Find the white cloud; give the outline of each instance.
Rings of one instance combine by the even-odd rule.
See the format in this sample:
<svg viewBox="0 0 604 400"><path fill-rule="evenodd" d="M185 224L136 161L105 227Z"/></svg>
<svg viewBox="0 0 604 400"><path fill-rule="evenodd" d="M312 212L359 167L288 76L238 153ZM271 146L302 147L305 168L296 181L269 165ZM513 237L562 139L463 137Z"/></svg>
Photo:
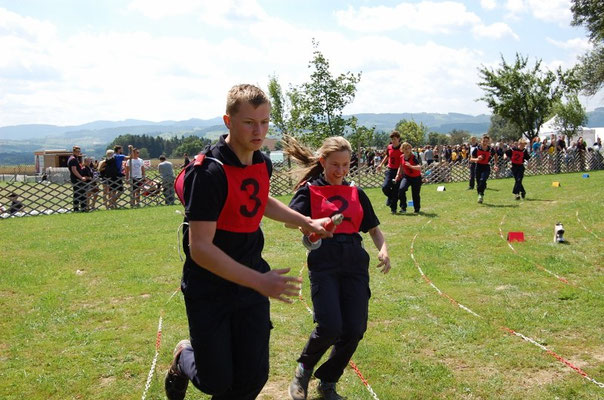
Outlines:
<svg viewBox="0 0 604 400"><path fill-rule="evenodd" d="M488 10L492 10L496 8L497 4L495 0L481 0L480 3L482 8Z"/></svg>
<svg viewBox="0 0 604 400"><path fill-rule="evenodd" d="M519 40L518 36L508 25L504 23L498 22L487 26L482 24L475 25L472 30L474 34L478 37L484 37L494 39L501 39L507 36L514 38L515 40Z"/></svg>
<svg viewBox="0 0 604 400"><path fill-rule="evenodd" d="M584 52L593 48L592 43L586 38L578 38L570 39L565 41L561 41L555 40L551 38L547 38L547 41L552 44L561 49L575 51L580 52Z"/></svg>
<svg viewBox="0 0 604 400"><path fill-rule="evenodd" d="M467 10L465 4L449 1L436 3L428 1L418 3L401 3L394 7L379 6L375 7L361 7L357 10L351 7L343 11L337 11L335 14L339 24L352 30L363 32L381 32L399 29L409 29L431 33L448 33L460 27L480 23L480 18L475 14Z"/></svg>
<svg viewBox="0 0 604 400"><path fill-rule="evenodd" d="M562 26L569 26L572 16L570 9L571 4L570 0L507 0L504 8L509 12L508 17L514 19L518 19L522 13L529 13L536 19L547 22L555 22Z"/></svg>
<svg viewBox="0 0 604 400"><path fill-rule="evenodd" d="M247 21L262 20L268 16L258 4L256 0L223 0L219 1L211 0L173 0L169 1L161 0L133 0L128 6L128 10L140 13L151 19L161 19L176 16L189 15L196 15L200 20L209 25L216 26L231 27L243 21Z"/></svg>

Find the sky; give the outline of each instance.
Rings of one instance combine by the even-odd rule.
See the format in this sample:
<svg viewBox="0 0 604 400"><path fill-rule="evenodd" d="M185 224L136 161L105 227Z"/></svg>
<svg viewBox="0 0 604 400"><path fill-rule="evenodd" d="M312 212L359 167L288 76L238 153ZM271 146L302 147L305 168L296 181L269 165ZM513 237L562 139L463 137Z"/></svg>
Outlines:
<svg viewBox="0 0 604 400"><path fill-rule="evenodd" d="M319 49L329 61L332 75L348 72L362 73L354 102L345 108L344 113L453 112L476 115L490 112L485 103L477 100L484 93L477 84L481 66L497 68L502 58L512 63L517 53L528 57L532 66L539 58L546 69L568 68L575 64L578 56L591 48L584 27L571 27L570 0L391 1L387 0L94 0L0 0L0 126L23 124L75 125L98 120L140 119L154 121L215 118L224 114L226 92L237 83L253 83L266 90L270 76L276 76L283 89L310 81L313 37L319 44ZM581 99L588 111L604 105L604 94Z"/></svg>

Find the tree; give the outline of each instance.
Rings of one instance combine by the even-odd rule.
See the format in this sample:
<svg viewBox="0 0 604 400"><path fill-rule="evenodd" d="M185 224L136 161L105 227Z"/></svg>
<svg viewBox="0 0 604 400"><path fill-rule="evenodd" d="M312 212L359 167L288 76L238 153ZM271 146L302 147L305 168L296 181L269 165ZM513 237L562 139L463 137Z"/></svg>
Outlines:
<svg viewBox="0 0 604 400"><path fill-rule="evenodd" d="M356 117L351 117L351 133L347 137L352 146L353 150L359 153L361 148L370 146L373 140L373 136L375 132L375 126L368 128L364 126L358 126L358 121Z"/></svg>
<svg viewBox="0 0 604 400"><path fill-rule="evenodd" d="M494 113L516 124L530 141L539 134L540 127L551 113L554 105L561 99L563 95L577 88L579 83L573 70L564 73L560 67L555 73L548 70L541 71L541 60L537 60L534 67L528 67L528 58L516 54L515 64L509 64L501 56L502 62L500 67L496 70L482 66L478 71L482 79L478 84L486 93L480 100L484 100Z"/></svg>
<svg viewBox="0 0 604 400"><path fill-rule="evenodd" d="M468 142L471 136L470 131L454 129L449 133L449 143L452 145L458 144L462 144Z"/></svg>
<svg viewBox="0 0 604 400"><path fill-rule="evenodd" d="M268 86L269 96L271 100L271 121L278 131L279 135L289 134L287 135L298 136L303 131L299 106L299 93L293 88L284 95L280 84L276 75L269 76L269 82Z"/></svg>
<svg viewBox="0 0 604 400"><path fill-rule="evenodd" d="M414 121L409 121L405 119L399 121L395 127L395 129L400 133L401 137L401 142L406 142L410 143L414 147L419 146L425 142L425 138L427 131L427 127L422 123L418 124Z"/></svg>
<svg viewBox="0 0 604 400"><path fill-rule="evenodd" d="M333 78L329 69L329 62L318 49L318 42L313 39L313 58L308 65L312 70L309 82L303 83L299 88L292 88L288 94L294 110L290 113L299 115L302 125L305 129L301 134L302 141L312 146L319 146L324 139L330 136L344 135L345 129L351 122L341 116L343 108L354 100L356 89L356 84L360 81L361 73L356 74L348 72Z"/></svg>
<svg viewBox="0 0 604 400"><path fill-rule="evenodd" d="M519 140L522 136L522 132L518 126L514 123L494 113L491 117L491 124L489 128L487 133L493 141L515 141Z"/></svg>
<svg viewBox="0 0 604 400"><path fill-rule="evenodd" d="M446 135L436 132L430 132L428 135L427 144L431 145L432 146L440 145L444 145L449 143L449 137Z"/></svg>
<svg viewBox="0 0 604 400"><path fill-rule="evenodd" d="M390 140L389 135L390 134L384 131L377 131L379 132L374 132L373 137L371 142L371 146L373 146L378 149L386 148Z"/></svg>
<svg viewBox="0 0 604 400"><path fill-rule="evenodd" d="M582 83L582 90L588 95L593 95L604 87L604 2L601 0L572 0L571 11L574 15L570 25L577 26L582 25L586 27L589 33L589 39L594 45L593 49L580 57L579 76Z"/></svg>
<svg viewBox="0 0 604 400"><path fill-rule="evenodd" d="M580 131L582 126L587 120L587 115L585 109L579 101L577 95L569 96L568 102L564 103L561 102L555 105L554 109L556 114L554 121L554 125L557 132L566 135L569 139L576 135Z"/></svg>
<svg viewBox="0 0 604 400"><path fill-rule="evenodd" d="M184 138L183 142L178 147L174 149L171 155L172 158L176 158L180 157L185 153L191 155L195 155L198 153L204 148L212 142L206 138L202 138L195 136L190 136L185 138Z"/></svg>

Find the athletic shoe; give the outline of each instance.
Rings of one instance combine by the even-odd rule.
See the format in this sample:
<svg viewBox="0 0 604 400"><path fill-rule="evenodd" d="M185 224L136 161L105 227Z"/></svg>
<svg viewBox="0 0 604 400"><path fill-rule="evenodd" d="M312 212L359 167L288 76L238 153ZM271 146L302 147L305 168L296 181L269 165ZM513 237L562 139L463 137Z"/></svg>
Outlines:
<svg viewBox="0 0 604 400"><path fill-rule="evenodd" d="M402 209L402 207L399 212L402 214L405 214L406 213L406 209Z"/></svg>
<svg viewBox="0 0 604 400"><path fill-rule="evenodd" d="M303 368L299 364L296 369L294 378L290 384L289 389L289 395L292 400L307 400L307 395L309 382L312 375L312 369L308 370Z"/></svg>
<svg viewBox="0 0 604 400"><path fill-rule="evenodd" d="M189 378L182 373L178 365L180 355L184 348L191 347L190 340L181 340L174 349L174 358L166 375L165 382L165 390L168 400L184 400L189 382Z"/></svg>
<svg viewBox="0 0 604 400"><path fill-rule="evenodd" d="M523 191L521 194L522 199L525 199L526 195L525 191L524 193Z"/></svg>
<svg viewBox="0 0 604 400"><path fill-rule="evenodd" d="M328 400L344 400L344 397L340 396L336 391L336 383L320 382L318 386L317 385L317 390L321 397L321 399Z"/></svg>
<svg viewBox="0 0 604 400"><path fill-rule="evenodd" d="M420 210L415 210L414 213L416 214L420 214Z"/></svg>
<svg viewBox="0 0 604 400"><path fill-rule="evenodd" d="M516 194L515 196L515 200L520 200L521 197L520 194Z"/></svg>
<svg viewBox="0 0 604 400"><path fill-rule="evenodd" d="M473 187L469 187L465 190L474 190L474 188Z"/></svg>
<svg viewBox="0 0 604 400"><path fill-rule="evenodd" d="M483 203L483 195L478 195L478 199L477 202L481 204Z"/></svg>

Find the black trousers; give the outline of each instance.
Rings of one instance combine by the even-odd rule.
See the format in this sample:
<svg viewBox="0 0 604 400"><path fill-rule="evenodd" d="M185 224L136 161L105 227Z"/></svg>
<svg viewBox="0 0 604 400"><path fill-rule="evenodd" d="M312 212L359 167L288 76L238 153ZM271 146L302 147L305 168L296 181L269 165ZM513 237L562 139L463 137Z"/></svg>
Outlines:
<svg viewBox="0 0 604 400"><path fill-rule="evenodd" d="M314 368L326 351L333 346L330 356L314 373L317 378L325 382L338 382L366 330L368 314L368 304L370 296L368 267L369 255L361 246L361 238L352 239L351 235L343 235L342 239L337 236L331 239L324 239L321 248L310 252L308 257L312 299L314 311L314 318L317 325L311 334L298 360L308 369Z"/></svg>
<svg viewBox="0 0 604 400"><path fill-rule="evenodd" d="M469 187L470 189L474 189L475 185L476 171L476 163L470 163L470 168L469 166L470 172Z"/></svg>
<svg viewBox="0 0 604 400"><path fill-rule="evenodd" d="M525 168L524 165L518 165L512 164L511 170L514 178L515 182L513 189L513 194L517 194L526 193L522 182L524 175Z"/></svg>
<svg viewBox="0 0 604 400"><path fill-rule="evenodd" d="M85 211L87 206L86 203L86 195L87 183L80 180L72 184L73 188L73 211L76 212L81 211Z"/></svg>
<svg viewBox="0 0 604 400"><path fill-rule="evenodd" d="M385 172L385 176L384 181L382 185L382 191L387 198L387 204L391 209L396 210L397 203L398 197L398 183L393 181L395 180L398 170L399 169L388 168Z"/></svg>
<svg viewBox="0 0 604 400"><path fill-rule="evenodd" d="M483 195L487 187L487 181L489 177L490 173L490 165L477 165L476 170L477 187L477 191L479 195Z"/></svg>
<svg viewBox="0 0 604 400"><path fill-rule="evenodd" d="M271 326L269 315L269 301L244 307L228 302L221 302L210 299L192 299L185 296L185 300L192 348L184 349L179 359L179 368L190 379L194 386L203 392L212 395L212 400L255 400L268 379L269 363L269 341Z"/></svg>
<svg viewBox="0 0 604 400"><path fill-rule="evenodd" d="M407 200L406 193L410 185L411 186L411 190L413 202L414 210L419 213L421 206L420 191L422 184L422 177L409 177L405 176L402 180L399 187L398 194L401 204L401 208L406 211L407 205Z"/></svg>

